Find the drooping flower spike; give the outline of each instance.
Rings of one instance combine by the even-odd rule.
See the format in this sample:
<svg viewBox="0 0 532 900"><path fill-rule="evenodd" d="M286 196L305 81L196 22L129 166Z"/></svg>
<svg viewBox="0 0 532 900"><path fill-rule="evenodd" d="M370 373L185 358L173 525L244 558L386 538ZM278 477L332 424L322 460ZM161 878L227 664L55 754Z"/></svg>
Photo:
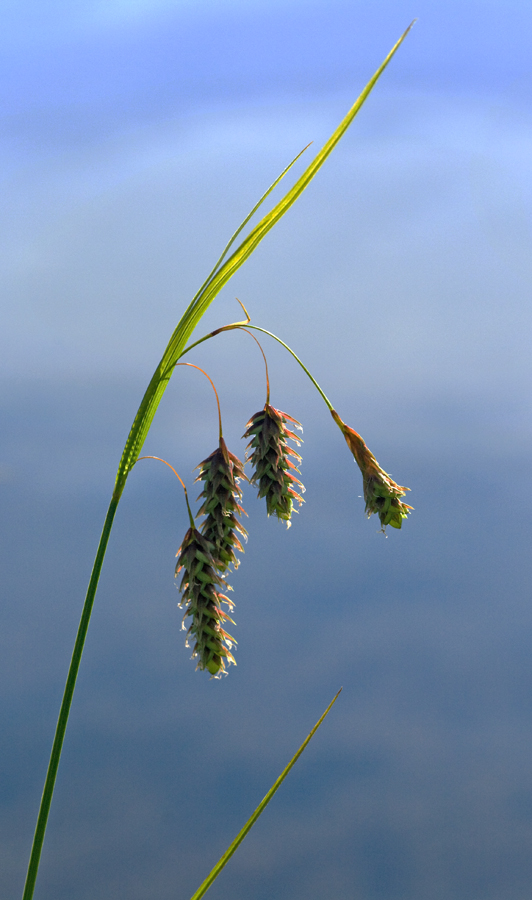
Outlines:
<svg viewBox="0 0 532 900"><path fill-rule="evenodd" d="M242 462L228 450L223 437L220 404L215 385L209 375L197 365L180 363L199 370L207 377L214 391L217 403L219 427L219 447L198 465L199 473L195 481L204 481L203 490L198 499L204 499L197 516L206 516L199 531L192 522L177 555L176 576L183 571L179 589L182 594L181 606L186 606L184 618L193 617L186 635L194 640L193 657L198 657L198 668L208 670L215 678L225 672L225 663L236 663L230 649L235 641L224 629L224 621L234 622L221 607L221 603L226 603L232 611L234 604L220 590L232 590L224 579L232 563L235 570L239 563L234 550L244 551L238 535L248 535L238 519L245 512L239 501L243 495L238 481L245 476Z"/></svg>
<svg viewBox="0 0 532 900"><path fill-rule="evenodd" d="M154 459L165 463L174 473L183 487L190 521L190 526L176 555L178 559L175 572L176 578L183 570L183 576L178 587L182 595L179 607L187 606L183 621L190 616L192 621L188 629L187 646L189 646L189 635L194 641L192 657L198 657L197 668L209 671L213 677L220 677L225 670L225 662L236 664L231 651L232 644L237 642L224 630L225 621L233 621L228 614L221 609L221 603L226 603L231 611L234 605L219 589L229 589L226 583L219 573L218 561L213 554L212 545L196 530L185 484L173 466L164 459L154 456L145 456L138 459Z"/></svg>
<svg viewBox="0 0 532 900"><path fill-rule="evenodd" d="M258 497L265 497L268 516L275 515L290 527L294 500L300 505L304 502L298 490L304 492L305 488L293 473L300 472L290 457L300 462L302 457L288 444L288 440L292 440L300 447L302 440L286 427L286 423L291 422L302 432L302 425L295 419L270 405L270 385L267 359L261 344L248 329L239 324L234 326L250 335L258 346L264 360L266 381L266 405L248 421L243 438L251 437L247 449L246 462L250 461L255 471L249 482L258 486ZM243 310L250 319L244 306Z"/></svg>
<svg viewBox="0 0 532 900"><path fill-rule="evenodd" d="M362 473L363 479L363 490L368 518L374 513L378 515L383 529L388 525L398 529L402 527L402 522L413 508L400 500L410 488L398 485L380 466L360 435L344 423L333 408L331 412L334 420L342 432L349 448Z"/></svg>
<svg viewBox="0 0 532 900"><path fill-rule="evenodd" d="M242 496L242 490L239 485L240 479L248 480L244 472L243 463L228 450L223 437L221 437L219 447L196 467L200 470L196 481L204 481L204 487L198 499L203 498L203 503L197 515L206 517L201 527L201 534L213 545L215 564L222 574L228 571L230 564L237 570L240 561L235 554L235 549L244 552L238 533L246 538L247 532L237 517L247 514L239 502Z"/></svg>
<svg viewBox="0 0 532 900"><path fill-rule="evenodd" d="M293 356L319 392L344 436L348 445L362 473L364 495L368 517L374 513L378 514L383 530L389 525L400 530L403 521L413 508L401 500L409 489L399 485L380 466L360 435L344 423L335 410L331 402L314 377L294 351L276 335L261 327L253 325L248 320L244 326L239 322L217 330L201 339L198 343L223 331L236 328L247 331L251 329L264 333L278 342ZM261 468L256 471L252 481L259 482L259 495L268 497L269 493L273 495L273 485L269 485L269 480L266 456L267 444L261 431L264 424L264 410L252 417L248 424L245 436L254 436L249 446L253 449L251 461ZM275 511L273 499L268 506L269 515ZM288 468L298 471L290 460ZM291 419L285 414L273 411L286 419ZM293 455L299 460L299 456L292 450ZM269 393L265 409L269 406Z"/></svg>
<svg viewBox="0 0 532 900"><path fill-rule="evenodd" d="M234 622L221 607L222 601L232 610L233 604L219 589L227 589L227 585L219 573L219 561L212 555L212 545L197 529L190 527L177 554L176 577L183 571L179 589L183 597L179 605L186 608L183 620L183 628L188 617L193 618L187 632L187 647L190 639L194 641L192 657L198 659L197 669L209 671L213 677L218 677L226 671L225 662L236 664L231 651L232 645L237 642L223 628L226 621Z"/></svg>
<svg viewBox="0 0 532 900"><path fill-rule="evenodd" d="M251 451L248 458L255 470L250 482L258 485L258 497L265 497L268 515L276 515L279 520L286 521L289 528L295 500L301 505L304 501L299 491L304 492L304 487L294 473L300 473L290 456L300 462L301 456L288 444L288 440L293 440L299 447L302 440L287 427L287 422L293 423L297 428L302 430L300 423L292 417L266 403L264 409L255 414L248 422L243 437L251 437L247 449Z"/></svg>
<svg viewBox="0 0 532 900"><path fill-rule="evenodd" d="M228 450L223 437L220 403L216 387L208 374L198 366L187 363L179 363L199 370L207 377L214 391L217 403L219 426L219 447L196 467L201 471L195 481L204 481L204 488L198 498L203 498L203 503L197 516L205 515L205 519L201 526L201 533L212 544L214 557L219 571L224 575L228 570L232 563L235 570L240 563L235 554L235 548L244 553L242 545L236 532L247 539L247 532L237 518L247 514L239 502L243 493L239 485L240 479L248 480L244 472L244 464Z"/></svg>

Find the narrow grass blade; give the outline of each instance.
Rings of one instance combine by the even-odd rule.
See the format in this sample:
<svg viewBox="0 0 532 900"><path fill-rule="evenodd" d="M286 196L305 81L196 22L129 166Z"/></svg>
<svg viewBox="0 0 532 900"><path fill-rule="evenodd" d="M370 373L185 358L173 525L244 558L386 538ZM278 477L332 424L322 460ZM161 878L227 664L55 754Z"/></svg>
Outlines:
<svg viewBox="0 0 532 900"><path fill-rule="evenodd" d="M209 275L192 300L190 305L192 305L212 279L225 258L229 250L237 238L265 200L271 193L311 144L306 145L286 167L270 186L262 196L234 233L230 239Z"/></svg>
<svg viewBox="0 0 532 900"><path fill-rule="evenodd" d="M200 900L212 884L234 853L264 810L302 753L336 701L342 689L340 689L296 753L239 833L196 892L192 895L191 900Z"/></svg>
<svg viewBox="0 0 532 900"><path fill-rule="evenodd" d="M289 209L314 177L352 122L380 77L413 26L413 21L399 39L367 84L347 114L314 159L293 186L270 212L266 214L234 252L197 300L200 308L207 307L214 297L210 295L213 290L217 293L254 250L266 234Z"/></svg>
<svg viewBox="0 0 532 900"><path fill-rule="evenodd" d="M134 421L119 466L115 489L115 497L121 495L127 476L139 455L157 408L173 372L174 367L199 321L218 293L253 252L266 235L289 209L308 185L346 131L413 25L411 23L374 74L344 118L320 151L293 186L268 214L263 217L226 261L204 284L183 315L170 340L162 359L153 376ZM244 227L244 222L235 235Z"/></svg>

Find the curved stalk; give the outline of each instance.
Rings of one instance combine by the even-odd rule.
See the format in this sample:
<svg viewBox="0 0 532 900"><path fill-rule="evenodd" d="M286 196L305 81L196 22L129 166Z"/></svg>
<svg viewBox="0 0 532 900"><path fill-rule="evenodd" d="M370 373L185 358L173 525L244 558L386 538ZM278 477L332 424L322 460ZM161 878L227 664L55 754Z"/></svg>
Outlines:
<svg viewBox="0 0 532 900"><path fill-rule="evenodd" d="M333 405L324 392L316 380L294 351L280 338L271 332L263 328L246 323L245 327L236 323L231 325L228 325L211 332L192 344L183 351L183 355L198 345L211 338L223 332L231 330L239 330L246 331L249 329L257 330L271 337L283 346L293 357L298 363L309 378L320 394L330 411L334 411ZM263 354L266 365L267 379L268 403L269 401L269 382L266 358L260 344L258 344Z"/></svg>
<svg viewBox="0 0 532 900"><path fill-rule="evenodd" d="M296 354L287 344L274 334L262 328L248 324L245 328L251 328L261 332L271 337L281 344L294 358L299 364L303 370L307 375L322 397L331 412L334 408L332 404L314 377Z"/></svg>
<svg viewBox="0 0 532 900"><path fill-rule="evenodd" d="M269 405L270 401L270 385L268 365L265 353L260 343L257 338L248 331L246 327L236 326L240 330L244 331L250 335L254 340L258 346L262 355L265 365L266 387L266 405Z"/></svg>
<svg viewBox="0 0 532 900"><path fill-rule="evenodd" d="M221 410L219 398L218 393L213 381L204 369L194 364L188 363L176 363L176 367L179 366L185 366L192 367L200 371L206 376L210 383L214 391L216 399L218 413L219 427L219 434L220 442L223 438L222 419L221 414Z"/></svg>
<svg viewBox="0 0 532 900"><path fill-rule="evenodd" d="M148 456L139 457L137 461L148 459L152 459L163 462L166 465L172 470L181 484L184 490L185 497L188 514L191 527L193 530L195 527L195 522L190 505L186 485L173 466L163 458L151 455L146 455Z"/></svg>

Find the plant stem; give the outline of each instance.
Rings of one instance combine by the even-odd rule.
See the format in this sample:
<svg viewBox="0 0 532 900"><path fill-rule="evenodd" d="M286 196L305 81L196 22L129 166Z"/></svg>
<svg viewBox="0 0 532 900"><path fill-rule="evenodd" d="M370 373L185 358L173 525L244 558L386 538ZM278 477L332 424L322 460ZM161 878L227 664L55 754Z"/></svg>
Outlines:
<svg viewBox="0 0 532 900"><path fill-rule="evenodd" d="M105 520L85 600L74 646L58 720L39 811L28 869L26 881L22 900L32 900L52 797L71 705L82 654L100 574L119 498L113 495Z"/></svg>

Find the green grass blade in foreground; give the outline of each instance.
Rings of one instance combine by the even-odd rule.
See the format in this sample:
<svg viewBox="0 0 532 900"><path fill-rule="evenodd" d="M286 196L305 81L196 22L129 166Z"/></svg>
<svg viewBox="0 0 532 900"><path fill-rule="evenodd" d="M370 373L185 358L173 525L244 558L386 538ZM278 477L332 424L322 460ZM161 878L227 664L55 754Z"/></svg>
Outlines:
<svg viewBox="0 0 532 900"><path fill-rule="evenodd" d="M411 23L367 84L349 111L323 147L293 186L268 214L263 217L226 261L205 284L188 307L173 334L148 387L130 432L118 469L115 495L120 496L128 473L139 455L157 408L173 372L174 367L199 321L218 293L253 252L265 236L288 210L308 185L346 131L413 25Z"/></svg>
<svg viewBox="0 0 532 900"><path fill-rule="evenodd" d="M191 900L200 900L212 884L234 853L264 810L302 753L336 701L342 689L340 689L296 753L239 833L196 892L192 895Z"/></svg>

